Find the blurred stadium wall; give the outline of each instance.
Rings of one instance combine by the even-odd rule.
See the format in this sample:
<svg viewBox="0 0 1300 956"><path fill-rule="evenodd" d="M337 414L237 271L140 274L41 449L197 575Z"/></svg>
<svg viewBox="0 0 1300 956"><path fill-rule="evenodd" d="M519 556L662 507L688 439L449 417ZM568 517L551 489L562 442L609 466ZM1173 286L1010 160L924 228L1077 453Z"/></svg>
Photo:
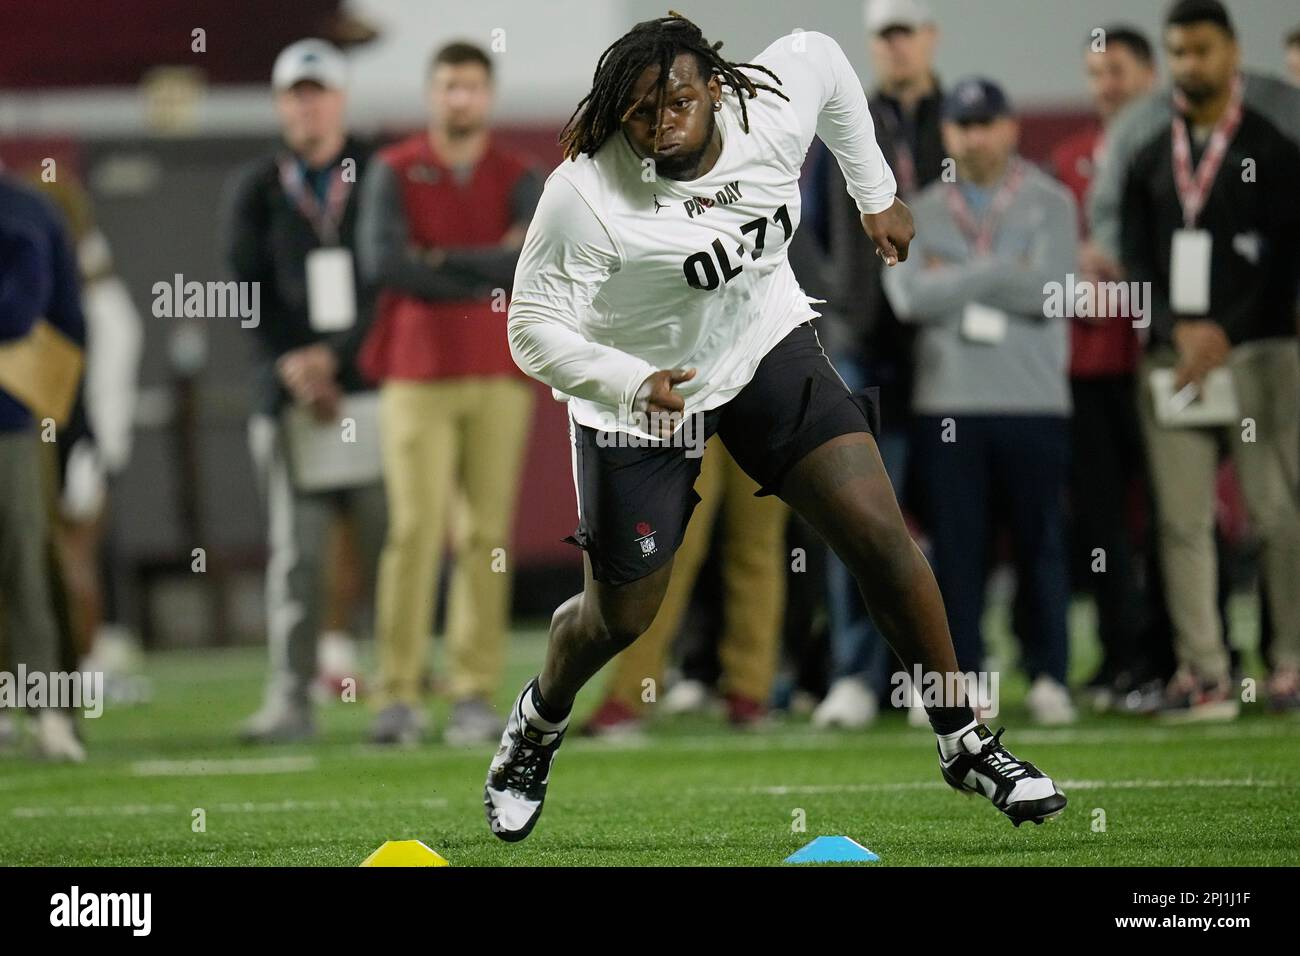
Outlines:
<svg viewBox="0 0 1300 956"><path fill-rule="evenodd" d="M836 36L866 83L872 82L859 0L804 0L796 6L771 0L472 0L121 0L103 5L74 0L7 0L0 8L0 161L17 174L38 172L44 159L85 184L121 275L130 288L147 329L135 452L130 468L114 488L112 573L125 600L124 616L152 635L157 618L169 621L161 640L182 643L255 639L261 635L260 576L263 531L245 439L253 333L232 320L204 320L190 329L151 314L152 284L174 276L212 280L224 274L216 249L216 214L221 187L234 166L268 148L276 131L267 82L277 50L302 36L325 36L348 47L352 70L351 115L356 131L384 139L424 124L423 79L430 52L450 39L468 39L495 51L498 74L498 136L549 170L559 159L554 135L587 89L600 51L633 23L675 9L695 19L731 58L745 60L794 27ZM1093 26L1125 21L1158 36L1165 0L929 0L941 32L937 67L944 80L979 72L1002 82L1024 114L1023 151L1033 159L1089 115L1081 78L1081 48ZM516 612L545 613L573 590L579 553L559 540L573 529L574 509L563 408L541 387L516 538ZM1300 17L1290 0L1231 0L1248 67L1277 70L1282 38ZM208 548L212 615L178 614L165 585L180 578L196 540ZM203 52L192 50L197 29L203 30Z"/></svg>

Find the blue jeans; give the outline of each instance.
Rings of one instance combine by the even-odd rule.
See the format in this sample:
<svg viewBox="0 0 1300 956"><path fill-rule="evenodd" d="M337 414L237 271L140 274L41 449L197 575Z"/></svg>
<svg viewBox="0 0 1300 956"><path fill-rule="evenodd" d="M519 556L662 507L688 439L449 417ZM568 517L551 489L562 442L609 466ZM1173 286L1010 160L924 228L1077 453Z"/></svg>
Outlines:
<svg viewBox="0 0 1300 956"><path fill-rule="evenodd" d="M834 553L829 552L827 562L827 605L832 681L850 677L858 678L879 695L884 695L893 658L891 650L870 617L855 579L849 570ZM876 439L885 467L896 495L901 493L908 463L909 443L906 427L886 427ZM856 392L869 384L870 371L866 364L855 358L840 355L834 358L832 363L850 389Z"/></svg>

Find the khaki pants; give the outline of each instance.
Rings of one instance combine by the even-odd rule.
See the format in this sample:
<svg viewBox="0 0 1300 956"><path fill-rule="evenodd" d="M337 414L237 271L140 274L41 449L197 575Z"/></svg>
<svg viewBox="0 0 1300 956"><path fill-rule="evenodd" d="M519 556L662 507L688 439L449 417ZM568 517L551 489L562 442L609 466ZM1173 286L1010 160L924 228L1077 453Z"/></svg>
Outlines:
<svg viewBox="0 0 1300 956"><path fill-rule="evenodd" d="M649 630L616 658L607 686L607 696L638 709L643 702L643 681L648 677L659 687L667 655L684 615L700 569L707 556L714 522L721 510L724 522L723 567L724 590L724 628L719 650L724 691L766 703L774 680L785 595L785 531L788 507L776 496L753 497L759 486L739 467L716 436L707 444L695 490L700 496L681 545L677 552L665 597Z"/></svg>
<svg viewBox="0 0 1300 956"><path fill-rule="evenodd" d="M493 696L500 680L506 637L512 559L510 538L533 401L532 387L525 381L507 376L455 378L429 382L389 381L381 387L382 451L389 512L389 531L380 562L376 629L381 677L380 706L396 702L414 705L419 701L428 639L433 623L442 554L451 530L456 561L450 588L447 621L450 691L453 700Z"/></svg>
<svg viewBox="0 0 1300 956"><path fill-rule="evenodd" d="M1244 344L1233 349L1229 359L1243 422L1216 428L1169 428L1156 424L1148 379L1150 369L1175 365L1176 357L1171 350L1158 351L1143 361L1139 407L1148 447L1159 527L1159 542L1179 664L1206 680L1217 681L1229 677L1229 664L1216 605L1217 566L1213 539L1216 467L1225 448L1236 466L1248 514L1262 544L1261 567L1275 627L1274 657L1277 668L1300 666L1300 352L1296 340L1273 339ZM1253 441L1247 440L1251 421L1254 428Z"/></svg>

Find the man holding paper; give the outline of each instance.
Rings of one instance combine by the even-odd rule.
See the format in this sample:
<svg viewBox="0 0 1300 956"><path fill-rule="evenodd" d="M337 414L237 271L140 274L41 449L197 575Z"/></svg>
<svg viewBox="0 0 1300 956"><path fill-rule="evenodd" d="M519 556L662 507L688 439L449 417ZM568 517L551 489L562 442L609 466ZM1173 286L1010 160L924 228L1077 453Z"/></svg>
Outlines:
<svg viewBox="0 0 1300 956"><path fill-rule="evenodd" d="M20 664L30 673L52 675L60 669L58 634L48 552L51 533L41 470L42 438L64 422L81 375L80 351L85 341L85 319L81 308L75 256L62 218L45 198L0 173L0 671L16 672ZM32 714L38 751L47 758L80 762L86 757L69 714L54 707L42 707ZM0 709L0 738L15 735L11 715Z"/></svg>
<svg viewBox="0 0 1300 956"><path fill-rule="evenodd" d="M1131 279L1149 284L1151 312L1140 403L1155 489L1163 564L1180 668L1166 691L1165 715L1173 720L1232 719L1240 710L1215 604L1214 481L1224 451L1232 455L1254 529L1263 546L1260 565L1275 630L1268 694L1276 707L1300 707L1300 457L1300 349L1296 337L1297 284L1300 280L1300 150L1293 136L1246 100L1239 70L1240 53L1231 21L1220 0L1180 0L1169 10L1164 39L1174 85L1166 118L1129 157L1124 171L1120 230L1123 263Z"/></svg>
<svg viewBox="0 0 1300 956"><path fill-rule="evenodd" d="M301 739L314 733L308 693L317 673L317 643L324 601L322 581L330 527L341 514L353 518L364 577L373 578L386 526L386 507L379 462L378 403L357 369L356 357L373 309L373 290L357 281L353 261L359 179L370 157L369 147L348 135L345 123L346 62L341 52L322 40L304 40L287 47L275 61L272 80L285 146L241 171L229 195L224 241L227 262L238 281L260 284L261 312L256 328L264 356L259 407L250 424L250 443L263 487L269 518L267 593L271 672L264 707L243 726L242 737L252 743Z"/></svg>
<svg viewBox="0 0 1300 956"><path fill-rule="evenodd" d="M934 542L934 568L947 611L960 669L970 672L983 667L982 618L992 520L998 511L1009 517L1029 610L1026 663L1033 683L1027 703L1037 721L1048 724L1070 723L1076 716L1066 686L1068 584L1063 507L1069 440L1070 397L1067 376L1067 319L1046 316L1045 286L1062 281L1076 263L1077 217L1073 198L1063 187L1016 155L1017 125L1004 92L988 79L971 78L955 85L944 102L945 148L955 160L955 177L943 176L920 193L913 208L917 233L909 260L885 272L885 289L899 319L919 325L913 407L916 414L914 455L927 523Z"/></svg>

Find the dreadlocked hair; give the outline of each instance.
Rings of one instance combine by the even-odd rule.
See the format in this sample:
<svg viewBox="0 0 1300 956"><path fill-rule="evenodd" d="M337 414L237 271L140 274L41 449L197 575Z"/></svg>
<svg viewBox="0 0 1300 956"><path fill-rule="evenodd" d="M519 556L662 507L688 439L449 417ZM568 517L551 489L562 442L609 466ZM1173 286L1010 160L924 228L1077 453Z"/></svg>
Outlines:
<svg viewBox="0 0 1300 956"><path fill-rule="evenodd" d="M746 98L755 98L760 90L768 91L788 101L788 97L779 89L746 76L740 69L745 68L764 73L780 85L780 77L761 65L726 61L719 55L722 41L710 44L697 24L671 9L668 16L639 23L605 50L598 61L590 91L578 105L560 134L559 142L567 159L576 159L579 154L593 155L635 110L637 103L625 106L637 79L648 66L659 65L656 117L662 115L669 71L676 57L682 53L693 53L708 72L707 80L717 75L721 84L738 95L744 132L749 132Z"/></svg>

